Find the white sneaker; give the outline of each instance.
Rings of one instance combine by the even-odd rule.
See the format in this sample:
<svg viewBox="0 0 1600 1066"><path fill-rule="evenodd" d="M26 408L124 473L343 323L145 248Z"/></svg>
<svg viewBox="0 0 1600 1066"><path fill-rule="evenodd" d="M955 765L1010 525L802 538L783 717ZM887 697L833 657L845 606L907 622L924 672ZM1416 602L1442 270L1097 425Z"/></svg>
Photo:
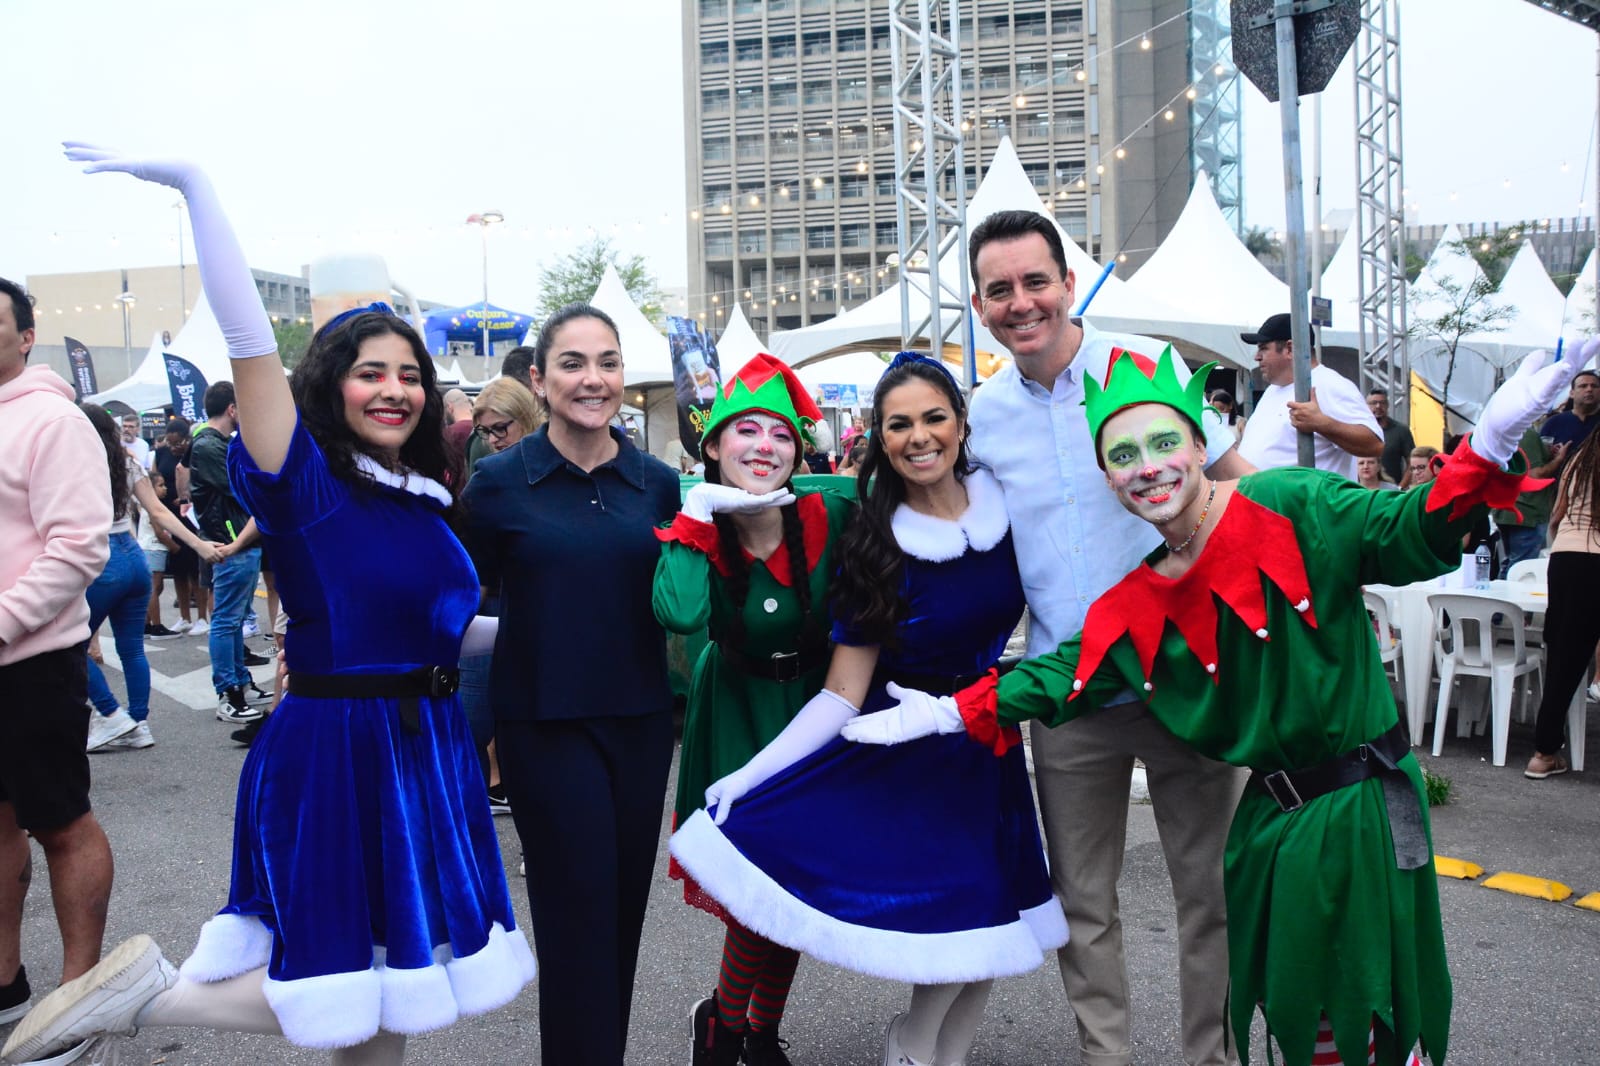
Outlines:
<svg viewBox="0 0 1600 1066"><path fill-rule="evenodd" d="M883 1062L884 1066L928 1066L924 1063L912 1057L900 1047L897 1029L907 1016L904 1012L894 1016L887 1027Z"/></svg>
<svg viewBox="0 0 1600 1066"><path fill-rule="evenodd" d="M159 948L149 936L140 934L118 945L87 973L61 986L45 998L16 1026L0 1055L9 1062L28 1062L79 1044L88 1037L104 1033L129 1034L136 1032L138 1014L155 996L176 984L177 970L163 957Z"/></svg>
<svg viewBox="0 0 1600 1066"><path fill-rule="evenodd" d="M188 621L178 620L171 628L171 632L181 635L189 633L194 623Z"/></svg>
<svg viewBox="0 0 1600 1066"><path fill-rule="evenodd" d="M1589 686L1586 691L1588 701L1600 703L1600 680Z"/></svg>
<svg viewBox="0 0 1600 1066"><path fill-rule="evenodd" d="M119 707L112 715L103 715L92 710L88 730L86 750L92 752L102 749L112 741L134 730L139 724L129 716L125 710Z"/></svg>
<svg viewBox="0 0 1600 1066"><path fill-rule="evenodd" d="M193 636L203 636L208 634L210 627L207 619L202 618L194 621L188 630L188 635Z"/></svg>
<svg viewBox="0 0 1600 1066"><path fill-rule="evenodd" d="M147 722L141 721L136 723L135 728L108 742L100 748L95 750L105 751L123 749L144 749L152 747L155 743Z"/></svg>
<svg viewBox="0 0 1600 1066"><path fill-rule="evenodd" d="M241 634L245 638L251 638L258 637L262 634L257 619L254 612L248 612L245 617L242 624Z"/></svg>

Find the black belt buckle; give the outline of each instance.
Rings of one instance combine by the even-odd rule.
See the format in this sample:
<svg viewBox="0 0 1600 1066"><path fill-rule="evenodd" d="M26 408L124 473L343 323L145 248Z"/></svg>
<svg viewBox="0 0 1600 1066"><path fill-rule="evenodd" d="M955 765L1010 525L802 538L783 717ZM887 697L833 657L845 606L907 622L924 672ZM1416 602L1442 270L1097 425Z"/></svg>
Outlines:
<svg viewBox="0 0 1600 1066"><path fill-rule="evenodd" d="M1260 776L1260 780L1263 787L1285 813L1291 813L1303 807L1304 803L1287 772L1281 770Z"/></svg>
<svg viewBox="0 0 1600 1066"><path fill-rule="evenodd" d="M457 693L459 686L459 673L458 669L437 666L423 668L423 677L428 689L427 695L436 698L447 697Z"/></svg>
<svg viewBox="0 0 1600 1066"><path fill-rule="evenodd" d="M798 651L772 653L770 658L773 680L780 683L790 683L798 680L801 676L800 661L800 655Z"/></svg>

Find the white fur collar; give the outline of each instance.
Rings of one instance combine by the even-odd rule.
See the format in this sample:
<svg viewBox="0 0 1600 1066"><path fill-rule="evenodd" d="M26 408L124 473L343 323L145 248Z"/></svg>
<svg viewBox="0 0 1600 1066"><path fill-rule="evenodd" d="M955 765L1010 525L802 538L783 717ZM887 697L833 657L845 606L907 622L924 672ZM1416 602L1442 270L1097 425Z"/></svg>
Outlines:
<svg viewBox="0 0 1600 1066"><path fill-rule="evenodd" d="M988 470L976 468L963 481L968 495L968 509L958 520L948 520L918 513L904 503L898 506L892 520L892 530L901 549L908 554L929 562L947 562L963 556L969 547L979 551L987 551L995 547L1004 537L1009 527L1009 521L1000 487Z"/></svg>
<svg viewBox="0 0 1600 1066"><path fill-rule="evenodd" d="M402 475L389 470L366 454L357 453L355 457L357 467L380 484L432 500L447 508L451 506L452 498L448 490L438 482L410 470Z"/></svg>

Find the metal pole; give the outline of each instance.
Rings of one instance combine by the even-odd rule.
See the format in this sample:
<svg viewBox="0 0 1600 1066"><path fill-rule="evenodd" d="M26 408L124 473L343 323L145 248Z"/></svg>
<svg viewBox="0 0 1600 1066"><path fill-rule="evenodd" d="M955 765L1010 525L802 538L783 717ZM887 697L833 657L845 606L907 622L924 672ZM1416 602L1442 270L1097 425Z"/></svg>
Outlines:
<svg viewBox="0 0 1600 1066"><path fill-rule="evenodd" d="M1304 243L1305 220L1298 106L1298 77L1292 0L1275 0L1277 58L1283 143L1286 220L1285 257L1289 274L1291 331L1294 354L1295 401L1304 402L1310 398L1311 347L1308 326L1308 290ZM1311 434L1301 431L1298 442L1299 465L1314 467L1314 442Z"/></svg>
<svg viewBox="0 0 1600 1066"><path fill-rule="evenodd" d="M187 320L186 277L184 258L184 245L183 222L186 205L184 201L180 199L174 206L177 210L178 222L178 250L180 281L180 330Z"/></svg>
<svg viewBox="0 0 1600 1066"><path fill-rule="evenodd" d="M1313 94L1312 183L1312 199L1310 241L1310 277L1311 295L1320 299L1322 294L1320 284L1323 271L1322 206L1322 166L1321 159L1322 137L1322 93ZM1318 362L1322 357L1320 328L1313 327L1313 350Z"/></svg>
<svg viewBox="0 0 1600 1066"><path fill-rule="evenodd" d="M131 376L131 328L129 316L129 306L126 298L119 301L121 305L124 329L125 380Z"/></svg>
<svg viewBox="0 0 1600 1066"><path fill-rule="evenodd" d="M489 224L485 221L479 222L482 249L483 303L482 334L483 341L484 375L487 379L489 360L491 352L490 347L488 313L489 300L488 285L487 232Z"/></svg>

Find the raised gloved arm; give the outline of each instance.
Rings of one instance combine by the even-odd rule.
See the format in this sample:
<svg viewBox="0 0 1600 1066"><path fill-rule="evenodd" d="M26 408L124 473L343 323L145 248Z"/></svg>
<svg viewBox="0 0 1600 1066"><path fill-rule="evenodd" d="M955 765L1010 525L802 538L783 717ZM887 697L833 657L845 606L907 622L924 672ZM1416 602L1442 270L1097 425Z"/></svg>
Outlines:
<svg viewBox="0 0 1600 1066"><path fill-rule="evenodd" d="M1558 362L1552 362L1550 353L1537 350L1525 358L1511 377L1491 395L1470 438L1472 451L1504 468L1516 453L1523 433L1552 408L1567 392L1573 379L1600 350L1600 338L1591 338Z"/></svg>
<svg viewBox="0 0 1600 1066"><path fill-rule="evenodd" d="M840 733L840 727L857 715L858 709L838 693L825 688L808 702L782 732L739 769L712 784L706 791L706 808L718 826L724 823L734 802L778 772L816 751Z"/></svg>
<svg viewBox="0 0 1600 1066"><path fill-rule="evenodd" d="M277 354L276 340L248 264L210 180L196 164L178 159L142 159L81 142L69 141L64 143L68 160L87 163L84 173L121 172L180 191L188 205L203 290L226 342L233 369L240 429L252 458L260 469L273 474L281 468L295 424L293 401L279 359L246 362Z"/></svg>
<svg viewBox="0 0 1600 1066"><path fill-rule="evenodd" d="M853 742L891 745L932 735L963 732L966 728L954 696L933 696L920 690L904 688L890 681L885 690L889 696L899 701L896 705L877 712L859 716L844 725L840 734Z"/></svg>

